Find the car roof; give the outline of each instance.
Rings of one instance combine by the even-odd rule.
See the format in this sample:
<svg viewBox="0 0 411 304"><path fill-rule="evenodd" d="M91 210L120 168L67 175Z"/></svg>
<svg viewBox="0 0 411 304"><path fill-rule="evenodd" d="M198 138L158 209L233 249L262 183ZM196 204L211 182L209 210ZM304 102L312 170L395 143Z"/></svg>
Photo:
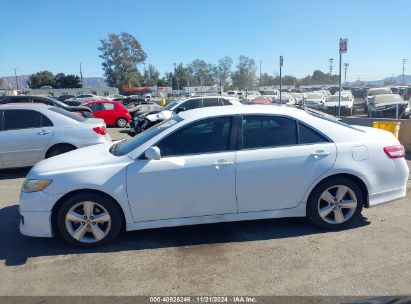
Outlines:
<svg viewBox="0 0 411 304"><path fill-rule="evenodd" d="M37 103L10 103L6 104L0 105L0 110L5 109L46 109L51 108L54 106L45 105L47 104Z"/></svg>
<svg viewBox="0 0 411 304"><path fill-rule="evenodd" d="M295 108L288 107L284 106L270 105L233 105L231 106L221 106L201 108L184 111L177 113L181 118L189 120L196 120L198 119L216 116L234 115L249 114L262 114L299 116L303 116L308 115L305 111Z"/></svg>

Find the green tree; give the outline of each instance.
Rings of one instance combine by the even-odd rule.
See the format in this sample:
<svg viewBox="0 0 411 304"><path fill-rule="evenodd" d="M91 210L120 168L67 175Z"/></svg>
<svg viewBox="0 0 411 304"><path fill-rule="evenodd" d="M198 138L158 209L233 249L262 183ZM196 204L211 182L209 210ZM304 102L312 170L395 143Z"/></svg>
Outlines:
<svg viewBox="0 0 411 304"><path fill-rule="evenodd" d="M102 54L98 56L103 60L102 65L107 82L110 86L114 86L119 88L130 83L140 83L141 81L140 73L138 71L138 65L144 62L147 56L141 45L135 37L128 33L123 32L120 34L109 34L107 38L100 40L101 46L97 48Z"/></svg>
<svg viewBox="0 0 411 304"><path fill-rule="evenodd" d="M160 75L159 71L156 69L154 65L150 64L149 64L147 69L144 70L143 79L143 85L148 86L152 86L157 85L158 81L159 81Z"/></svg>
<svg viewBox="0 0 411 304"><path fill-rule="evenodd" d="M233 82L233 86L241 90L249 90L255 87L257 78L256 73L257 70L254 59L241 55L238 60L237 69L231 74L231 78Z"/></svg>
<svg viewBox="0 0 411 304"><path fill-rule="evenodd" d="M272 76L266 73L263 73L260 78L259 81L260 86L270 86L275 84L275 78Z"/></svg>
<svg viewBox="0 0 411 304"><path fill-rule="evenodd" d="M79 77L75 75L66 75L63 73L59 73L54 76L54 83L53 87L56 88L80 88L83 86Z"/></svg>
<svg viewBox="0 0 411 304"><path fill-rule="evenodd" d="M225 56L219 60L217 65L213 67L213 73L215 82L221 85L226 89L229 85L228 80L230 76L233 62L232 58L228 56Z"/></svg>
<svg viewBox="0 0 411 304"><path fill-rule="evenodd" d="M4 80L2 79L0 79L0 87L2 87L4 83Z"/></svg>
<svg viewBox="0 0 411 304"><path fill-rule="evenodd" d="M43 86L54 86L54 76L51 72L47 71L41 71L34 74L30 75L27 83L29 87L33 89L37 89Z"/></svg>
<svg viewBox="0 0 411 304"><path fill-rule="evenodd" d="M204 86L209 86L215 84L213 77L213 72L212 65L207 63L204 60L196 59L193 62L188 65L189 74L191 74L194 79L194 84Z"/></svg>

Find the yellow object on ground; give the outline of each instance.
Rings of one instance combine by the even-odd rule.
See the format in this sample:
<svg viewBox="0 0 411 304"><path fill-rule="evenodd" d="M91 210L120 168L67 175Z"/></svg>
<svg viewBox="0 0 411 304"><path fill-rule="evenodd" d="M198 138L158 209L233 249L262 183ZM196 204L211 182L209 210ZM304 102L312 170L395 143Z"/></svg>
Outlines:
<svg viewBox="0 0 411 304"><path fill-rule="evenodd" d="M165 106L166 104L166 103L165 99L160 99L160 104L161 106Z"/></svg>
<svg viewBox="0 0 411 304"><path fill-rule="evenodd" d="M401 122L397 121L374 121L373 123L373 127L376 128L388 131L394 134L394 135L397 139L399 135L400 126Z"/></svg>

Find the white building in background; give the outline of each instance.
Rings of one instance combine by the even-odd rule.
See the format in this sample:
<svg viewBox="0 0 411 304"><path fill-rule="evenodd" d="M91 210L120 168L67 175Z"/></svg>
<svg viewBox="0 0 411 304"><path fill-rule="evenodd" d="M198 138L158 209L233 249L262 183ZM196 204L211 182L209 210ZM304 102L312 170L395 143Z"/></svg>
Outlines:
<svg viewBox="0 0 411 304"><path fill-rule="evenodd" d="M189 94L219 94L220 92L220 86L218 85L215 85L211 86L197 86L183 87L183 89L184 93Z"/></svg>
<svg viewBox="0 0 411 304"><path fill-rule="evenodd" d="M29 95L49 95L57 97L64 95L70 95L77 96L81 94L91 94L99 96L107 96L119 93L118 89L113 87L104 87L90 88L84 87L82 88L60 89L25 89L25 93Z"/></svg>

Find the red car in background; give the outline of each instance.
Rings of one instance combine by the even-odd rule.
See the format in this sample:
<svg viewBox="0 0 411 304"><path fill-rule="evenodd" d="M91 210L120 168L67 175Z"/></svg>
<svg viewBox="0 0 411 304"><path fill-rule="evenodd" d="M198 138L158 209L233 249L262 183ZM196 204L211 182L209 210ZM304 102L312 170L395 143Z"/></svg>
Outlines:
<svg viewBox="0 0 411 304"><path fill-rule="evenodd" d="M123 128L127 126L130 122L131 116L128 110L124 106L121 102L117 101L102 100L90 101L83 105L88 107L92 110L94 118L100 118L104 120L107 125L112 125Z"/></svg>

